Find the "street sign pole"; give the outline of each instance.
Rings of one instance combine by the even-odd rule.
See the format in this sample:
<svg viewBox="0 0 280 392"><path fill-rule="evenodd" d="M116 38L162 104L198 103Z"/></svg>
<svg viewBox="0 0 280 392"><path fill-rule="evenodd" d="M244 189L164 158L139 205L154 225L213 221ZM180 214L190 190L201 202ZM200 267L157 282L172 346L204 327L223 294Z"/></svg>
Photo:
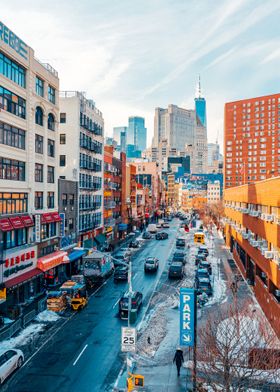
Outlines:
<svg viewBox="0 0 280 392"><path fill-rule="evenodd" d="M197 293L195 289L194 291L194 337L193 356L193 391L196 392L197 382Z"/></svg>

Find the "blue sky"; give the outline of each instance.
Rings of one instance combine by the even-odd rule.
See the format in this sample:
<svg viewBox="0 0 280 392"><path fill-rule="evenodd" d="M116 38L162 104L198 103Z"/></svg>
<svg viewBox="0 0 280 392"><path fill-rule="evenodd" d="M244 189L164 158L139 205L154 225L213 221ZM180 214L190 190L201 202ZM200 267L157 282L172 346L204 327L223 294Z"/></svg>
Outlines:
<svg viewBox="0 0 280 392"><path fill-rule="evenodd" d="M238 99L279 92L280 46L280 0L110 0L43 0L27 0L23 1L11 0L1 4L1 20L35 50L35 55L40 59L48 62L59 71L61 90L74 90L87 91L87 98L93 98L104 116L106 133L111 134L113 126L126 125L128 115L141 115L145 117L150 141L153 134L153 116L155 107L164 107L171 103L192 109L197 77L201 75L203 91L207 101L208 139L214 142L219 130L219 142L222 143L224 102Z"/></svg>

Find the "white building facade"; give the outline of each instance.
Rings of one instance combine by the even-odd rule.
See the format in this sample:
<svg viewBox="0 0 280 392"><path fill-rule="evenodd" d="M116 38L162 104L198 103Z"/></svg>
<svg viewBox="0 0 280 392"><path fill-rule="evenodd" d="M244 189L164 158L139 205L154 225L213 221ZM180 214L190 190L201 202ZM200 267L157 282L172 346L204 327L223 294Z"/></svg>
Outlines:
<svg viewBox="0 0 280 392"><path fill-rule="evenodd" d="M221 191L220 187L220 183L219 181L216 181L212 182L208 182L207 187L207 203L210 204L217 203L221 200L220 191Z"/></svg>
<svg viewBox="0 0 280 392"><path fill-rule="evenodd" d="M84 93L67 91L60 93L60 107L61 111L60 115L59 146L59 176L63 179L79 182L79 189L78 193L79 201L79 222L78 227L80 244L85 247L92 246L94 238L103 231L103 175L104 169L103 165L104 149L104 123L102 114L96 107L93 101L85 98Z"/></svg>

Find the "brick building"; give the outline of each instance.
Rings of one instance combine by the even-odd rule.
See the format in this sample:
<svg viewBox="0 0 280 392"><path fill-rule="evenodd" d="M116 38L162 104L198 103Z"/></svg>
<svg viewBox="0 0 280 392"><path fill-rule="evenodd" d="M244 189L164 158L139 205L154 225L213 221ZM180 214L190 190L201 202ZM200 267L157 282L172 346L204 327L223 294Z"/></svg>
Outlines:
<svg viewBox="0 0 280 392"><path fill-rule="evenodd" d="M226 188L254 182L266 179L280 174L280 163L279 159L280 143L278 139L280 130L280 118L279 114L280 94L272 95L242 100L226 103L224 117L224 168L225 186Z"/></svg>

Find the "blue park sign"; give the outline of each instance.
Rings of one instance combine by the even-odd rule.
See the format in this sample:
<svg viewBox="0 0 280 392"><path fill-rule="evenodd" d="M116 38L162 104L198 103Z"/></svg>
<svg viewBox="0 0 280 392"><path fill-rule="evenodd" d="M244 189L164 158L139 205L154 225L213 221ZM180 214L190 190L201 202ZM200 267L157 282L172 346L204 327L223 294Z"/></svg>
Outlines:
<svg viewBox="0 0 280 392"><path fill-rule="evenodd" d="M195 313L196 309L195 302L196 301L195 297L195 293L194 289L185 288L181 288L180 291L180 346L186 346L193 347L195 343L195 321L196 317Z"/></svg>

